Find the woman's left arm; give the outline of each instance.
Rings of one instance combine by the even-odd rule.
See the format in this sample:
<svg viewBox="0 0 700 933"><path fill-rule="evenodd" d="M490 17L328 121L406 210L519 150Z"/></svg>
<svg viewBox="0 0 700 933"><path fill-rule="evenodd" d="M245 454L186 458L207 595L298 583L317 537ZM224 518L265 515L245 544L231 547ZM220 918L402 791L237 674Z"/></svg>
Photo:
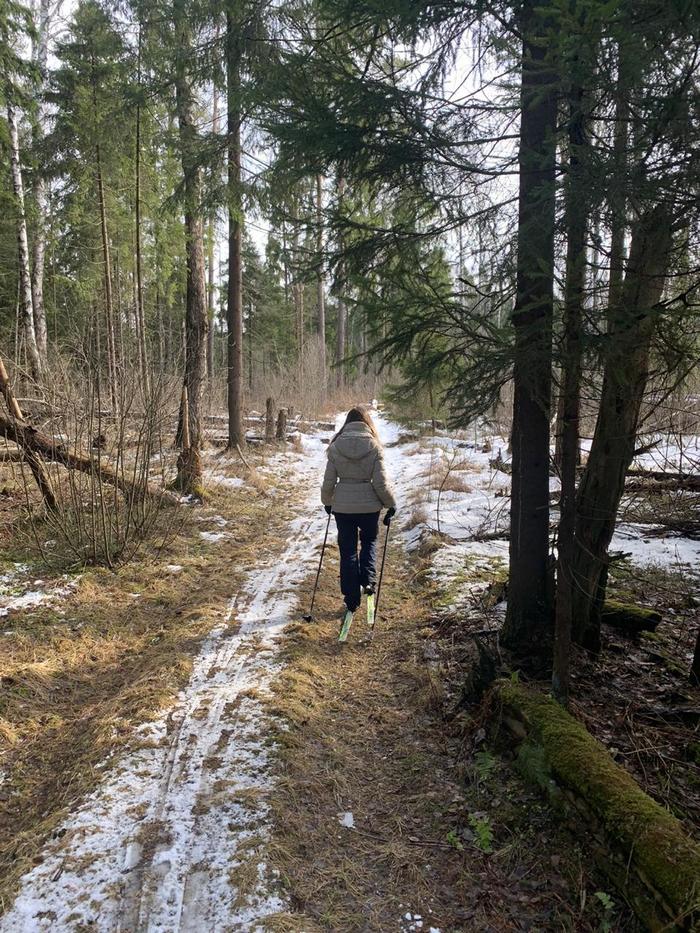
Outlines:
<svg viewBox="0 0 700 933"><path fill-rule="evenodd" d="M332 460L328 458L326 466L321 491L321 501L324 506L331 506L333 503L333 496L338 477L336 468Z"/></svg>

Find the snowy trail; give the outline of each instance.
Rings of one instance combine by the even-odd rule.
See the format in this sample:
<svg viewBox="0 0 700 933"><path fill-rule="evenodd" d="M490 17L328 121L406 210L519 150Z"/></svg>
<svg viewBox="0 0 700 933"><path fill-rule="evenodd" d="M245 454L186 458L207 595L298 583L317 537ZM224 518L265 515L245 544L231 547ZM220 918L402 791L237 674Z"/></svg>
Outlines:
<svg viewBox="0 0 700 933"><path fill-rule="evenodd" d="M265 794L272 787L266 738L270 727L258 695L265 694L275 673L277 642L296 605L296 589L315 565L326 516L317 499L325 448L318 438L306 439L307 454L298 460L296 476L304 495L289 526L285 551L265 565L252 567L246 582L229 607L226 620L209 634L196 658L190 681L171 713L139 730L138 745L109 771L103 784L62 826L44 849L43 861L24 877L15 905L0 919L1 933L32 933L49 930L59 933L87 928L103 931L254 931L263 918L286 908L262 855L269 828Z"/></svg>

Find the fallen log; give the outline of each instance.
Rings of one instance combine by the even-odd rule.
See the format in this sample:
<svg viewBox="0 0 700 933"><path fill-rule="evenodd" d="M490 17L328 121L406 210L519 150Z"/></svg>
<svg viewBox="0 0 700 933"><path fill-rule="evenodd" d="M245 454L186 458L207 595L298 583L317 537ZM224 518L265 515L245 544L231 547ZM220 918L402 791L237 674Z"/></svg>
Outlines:
<svg viewBox="0 0 700 933"><path fill-rule="evenodd" d="M500 681L493 690L496 725L511 750L515 746L516 764L525 777L546 793L557 810L576 825L584 824L586 841L595 860L647 927L652 930L696 930L700 917L700 846L688 836L679 820L646 794L627 771L615 762L604 747L574 718L551 698L512 681Z"/></svg>
<svg viewBox="0 0 700 933"><path fill-rule="evenodd" d="M75 470L94 476L102 482L117 488L125 494L139 498L145 496L160 498L175 505L179 500L177 496L161 488L148 483L135 482L121 475L107 465L87 455L68 450L64 443L56 441L53 437L43 433L24 421L8 418L0 413L0 436L14 443L28 453L29 457L36 456L62 465L68 469Z"/></svg>
<svg viewBox="0 0 700 933"><path fill-rule="evenodd" d="M20 447L28 464L47 507L54 511L57 507L57 503L48 472L47 471L40 455L25 444L15 441L18 447ZM0 357L0 392L4 398L11 416L16 423L23 421L23 413L11 386L8 374L2 359Z"/></svg>
<svg viewBox="0 0 700 933"><path fill-rule="evenodd" d="M627 633L636 635L644 631L654 632L663 618L658 611L647 608L612 600L606 600L601 611L601 619L603 623Z"/></svg>
<svg viewBox="0 0 700 933"><path fill-rule="evenodd" d="M655 471L638 468L628 470L626 476L628 480L650 480L655 483L659 483L676 488L689 490L700 491L700 474L694 473L687 474L678 472Z"/></svg>

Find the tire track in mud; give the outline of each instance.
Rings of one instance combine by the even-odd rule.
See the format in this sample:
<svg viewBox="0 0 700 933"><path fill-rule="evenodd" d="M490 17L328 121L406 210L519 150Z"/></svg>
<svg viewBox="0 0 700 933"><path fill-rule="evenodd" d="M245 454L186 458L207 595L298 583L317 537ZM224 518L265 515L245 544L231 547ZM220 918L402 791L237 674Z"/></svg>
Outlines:
<svg viewBox="0 0 700 933"><path fill-rule="evenodd" d="M266 740L269 723L259 696L265 694L277 669L276 644L297 603L297 589L315 565L326 516L318 505L318 482L325 448L314 438L311 455L297 464L296 487L302 487L283 553L251 569L241 590L231 601L224 622L209 633L196 656L190 682L169 714L138 730L138 744L111 769L102 785L71 815L44 849L42 862L25 875L15 904L0 920L0 933L32 933L49 930L59 933L85 928L126 933L166 931L253 931L262 918L285 908L264 858L268 813L265 795L272 789Z"/></svg>

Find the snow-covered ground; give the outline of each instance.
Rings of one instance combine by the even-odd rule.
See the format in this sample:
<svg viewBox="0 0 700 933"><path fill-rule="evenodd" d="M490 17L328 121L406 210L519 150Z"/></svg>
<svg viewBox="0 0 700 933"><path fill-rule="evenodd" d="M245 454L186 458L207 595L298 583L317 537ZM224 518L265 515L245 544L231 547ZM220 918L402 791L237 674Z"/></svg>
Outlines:
<svg viewBox="0 0 700 933"><path fill-rule="evenodd" d="M211 632L199 651L189 683L170 713L142 728L132 751L110 767L101 786L65 822L46 847L41 862L25 876L13 907L0 920L2 933L60 933L90 928L100 931L256 931L265 917L285 909L279 886L262 855L269 830L266 797L271 787L268 740L270 724L261 702L277 669L277 642L297 603L296 589L314 566L326 518L319 502L319 483L326 450L318 436L305 439L305 454L287 453L281 457L293 466L297 483L305 491L288 530L286 551L267 566L256 563L221 624Z"/></svg>
<svg viewBox="0 0 700 933"><path fill-rule="evenodd" d="M638 448L648 447L649 449L635 457L634 466L640 469L662 472L681 472L685 474L700 474L700 435L649 434L640 436L638 440ZM581 449L586 455L590 450L592 439L584 439L581 443Z"/></svg>
<svg viewBox="0 0 700 933"><path fill-rule="evenodd" d="M446 608L465 608L493 582L503 577L508 561L508 540L510 476L495 467L499 454L507 460L507 439L482 432L443 432L402 443L401 438L411 438L411 432L387 421L379 414L377 418L386 447L386 458L400 491L398 523L407 550L417 550L440 532L440 545L431 557L431 575L446 593ZM610 549L628 554L632 562L640 566L658 565L670 570L697 572L700 567L700 541L673 535L659 535L651 525L619 524ZM645 445L657 440L657 446L638 457L634 464L642 468L673 472L681 466L684 472L700 471L700 438L691 436L671 442L665 437L642 439ZM558 478L552 476L549 487L555 492L559 487ZM448 477L442 492L438 488L447 473Z"/></svg>

